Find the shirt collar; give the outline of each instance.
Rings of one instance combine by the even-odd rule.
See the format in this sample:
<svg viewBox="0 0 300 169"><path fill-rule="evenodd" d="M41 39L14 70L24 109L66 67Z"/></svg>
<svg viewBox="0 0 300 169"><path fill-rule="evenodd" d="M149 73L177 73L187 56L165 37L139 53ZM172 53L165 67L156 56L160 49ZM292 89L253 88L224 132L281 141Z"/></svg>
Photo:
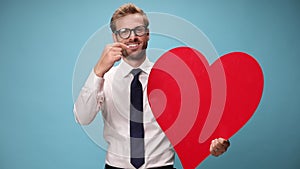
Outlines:
<svg viewBox="0 0 300 169"><path fill-rule="evenodd" d="M124 77L128 76L133 68L134 70L135 68L131 66L122 59L119 66L121 71L121 76ZM153 63L149 61L150 60L146 57L144 62L138 67L136 68L140 68L142 71L143 72L149 75L150 72L153 65Z"/></svg>

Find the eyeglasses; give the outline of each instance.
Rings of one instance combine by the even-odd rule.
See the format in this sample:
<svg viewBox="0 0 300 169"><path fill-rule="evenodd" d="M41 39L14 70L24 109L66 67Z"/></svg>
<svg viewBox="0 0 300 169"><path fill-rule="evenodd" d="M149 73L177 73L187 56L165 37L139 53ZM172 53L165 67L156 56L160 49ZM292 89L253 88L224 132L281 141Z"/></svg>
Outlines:
<svg viewBox="0 0 300 169"><path fill-rule="evenodd" d="M138 26L132 29L127 28L123 28L114 32L114 33L119 35L122 39L127 39L131 36L131 32L133 31L135 36L141 36L145 35L147 31L147 27L145 26Z"/></svg>

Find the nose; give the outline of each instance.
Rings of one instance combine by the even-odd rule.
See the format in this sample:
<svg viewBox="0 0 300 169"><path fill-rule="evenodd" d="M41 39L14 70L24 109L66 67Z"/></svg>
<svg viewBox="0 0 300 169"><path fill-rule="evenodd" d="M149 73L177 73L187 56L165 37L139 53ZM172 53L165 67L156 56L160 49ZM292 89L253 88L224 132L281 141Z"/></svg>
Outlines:
<svg viewBox="0 0 300 169"><path fill-rule="evenodd" d="M133 40L131 39L136 39L137 36L136 35L134 31L135 30L131 30L129 38L129 39Z"/></svg>

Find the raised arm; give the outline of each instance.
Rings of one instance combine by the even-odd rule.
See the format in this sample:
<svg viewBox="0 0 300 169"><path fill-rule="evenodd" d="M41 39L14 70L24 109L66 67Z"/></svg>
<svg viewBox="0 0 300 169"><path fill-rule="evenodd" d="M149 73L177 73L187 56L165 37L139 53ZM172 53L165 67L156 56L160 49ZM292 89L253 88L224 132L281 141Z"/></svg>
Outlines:
<svg viewBox="0 0 300 169"><path fill-rule="evenodd" d="M85 125L90 124L96 116L99 111L103 106L105 96L103 91L104 81L105 81L103 77L105 73L111 69L115 62L119 61L123 57L122 52L126 45L119 43L114 43L108 45L105 47L99 60L90 74L77 99L74 105L74 111L75 117L78 123Z"/></svg>

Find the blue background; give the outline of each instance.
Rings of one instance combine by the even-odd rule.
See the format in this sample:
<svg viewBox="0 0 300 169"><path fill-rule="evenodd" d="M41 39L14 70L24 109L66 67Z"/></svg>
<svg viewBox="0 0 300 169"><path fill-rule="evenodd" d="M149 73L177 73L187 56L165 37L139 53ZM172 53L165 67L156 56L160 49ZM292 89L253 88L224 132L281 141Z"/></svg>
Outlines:
<svg viewBox="0 0 300 169"><path fill-rule="evenodd" d="M72 109L73 105L72 92L72 77L77 57L81 49L90 36L98 29L109 22L111 16L115 9L127 1L76 1L70 0L34 1L9 0L0 2L0 74L1 79L0 96L1 115L0 122L0 169L16 169L20 168L37 169L62 169L103 168L105 152L92 141L74 120ZM269 1L265 0L245 0L175 1L171 0L157 1L132 1L147 12L161 12L173 14L186 19L191 22L204 32L214 45L220 55L233 51L244 51L256 58L263 68L265 79L265 87L261 102L254 116L236 135L231 138L232 145L226 154L217 158L209 156L198 168L207 169L219 168L250 169L296 169L300 167L299 122L300 79L298 66L300 49L300 2L296 0ZM180 162L176 158L176 167L181 168Z"/></svg>

